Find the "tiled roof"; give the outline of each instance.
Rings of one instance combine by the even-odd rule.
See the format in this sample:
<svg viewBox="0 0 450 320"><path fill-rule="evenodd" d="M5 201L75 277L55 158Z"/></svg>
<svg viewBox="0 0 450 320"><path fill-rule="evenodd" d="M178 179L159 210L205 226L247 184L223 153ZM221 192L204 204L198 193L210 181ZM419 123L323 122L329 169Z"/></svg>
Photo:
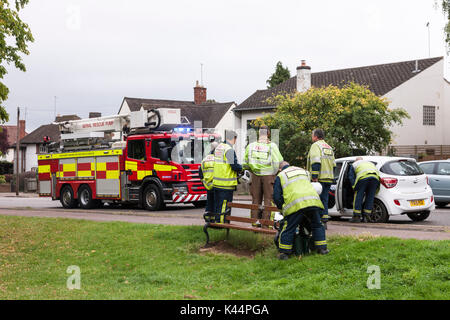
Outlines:
<svg viewBox="0 0 450 320"><path fill-rule="evenodd" d="M350 82L354 82L363 85L367 85L377 96L383 96L395 88L419 74L434 64L443 59L443 57L438 57L427 59L406 61L402 62L377 65L313 73L311 75L311 82L313 87L321 87L330 85L341 86ZM234 109L235 111L256 109L273 108L273 106L266 101L269 98L282 93L293 93L296 89L296 76L295 76L273 88L262 90L258 90ZM416 68L416 61L418 61L418 66L419 72L413 72Z"/></svg>
<svg viewBox="0 0 450 320"><path fill-rule="evenodd" d="M155 99L146 99L125 97L124 99L127 103L131 111L137 111L141 109L141 107L146 110L157 108L175 108L180 109L181 116L187 118L192 125L195 121L202 121L202 126L205 128L215 128L219 122L235 102L219 103L205 103L197 105L192 101L163 100Z"/></svg>
<svg viewBox="0 0 450 320"><path fill-rule="evenodd" d="M55 142L60 140L60 137L59 126L55 124L46 124L48 125L43 125L38 128L26 136L22 139L20 141L21 144L36 144L43 143L43 137L45 136L49 136L51 140L51 142Z"/></svg>

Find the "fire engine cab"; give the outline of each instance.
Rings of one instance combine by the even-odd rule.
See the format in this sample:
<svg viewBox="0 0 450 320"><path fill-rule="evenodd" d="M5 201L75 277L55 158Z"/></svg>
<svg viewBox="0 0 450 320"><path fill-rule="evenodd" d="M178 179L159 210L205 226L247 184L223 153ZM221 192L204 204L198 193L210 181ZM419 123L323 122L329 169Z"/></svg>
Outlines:
<svg viewBox="0 0 450 320"><path fill-rule="evenodd" d="M199 167L204 155L209 154L211 142L220 138L216 133L206 133L204 129L193 129L181 124L180 109L154 109L134 112L129 114L78 120L58 123L61 134L60 142L47 142L49 153L38 156L38 168L39 196L59 200L64 208L74 208L78 206L85 209L96 208L106 203L113 204L136 204L148 210L160 210L168 203L191 203L198 207L204 206L206 202L206 191L199 177Z"/></svg>

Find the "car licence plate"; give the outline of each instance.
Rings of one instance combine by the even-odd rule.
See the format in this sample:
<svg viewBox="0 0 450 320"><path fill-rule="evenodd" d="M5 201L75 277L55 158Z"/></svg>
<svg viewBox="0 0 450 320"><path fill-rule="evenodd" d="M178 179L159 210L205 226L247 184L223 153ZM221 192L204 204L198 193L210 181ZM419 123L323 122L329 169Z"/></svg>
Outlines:
<svg viewBox="0 0 450 320"><path fill-rule="evenodd" d="M417 206L421 206L425 205L425 201L423 200L410 200L409 203L410 201L410 206L413 207Z"/></svg>

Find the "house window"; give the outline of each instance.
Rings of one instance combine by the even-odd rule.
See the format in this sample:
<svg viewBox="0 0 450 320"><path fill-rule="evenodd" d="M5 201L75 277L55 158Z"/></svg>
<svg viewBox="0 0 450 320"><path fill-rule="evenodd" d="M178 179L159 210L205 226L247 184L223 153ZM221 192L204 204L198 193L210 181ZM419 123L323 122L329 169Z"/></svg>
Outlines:
<svg viewBox="0 0 450 320"><path fill-rule="evenodd" d="M423 106L423 125L431 126L435 126L435 106Z"/></svg>
<svg viewBox="0 0 450 320"><path fill-rule="evenodd" d="M48 147L44 145L39 145L38 148L38 153L40 154L44 154L48 153Z"/></svg>
<svg viewBox="0 0 450 320"><path fill-rule="evenodd" d="M254 121L257 119L253 119L251 120L247 120L247 131L251 129L257 130L259 128L253 124L253 120Z"/></svg>

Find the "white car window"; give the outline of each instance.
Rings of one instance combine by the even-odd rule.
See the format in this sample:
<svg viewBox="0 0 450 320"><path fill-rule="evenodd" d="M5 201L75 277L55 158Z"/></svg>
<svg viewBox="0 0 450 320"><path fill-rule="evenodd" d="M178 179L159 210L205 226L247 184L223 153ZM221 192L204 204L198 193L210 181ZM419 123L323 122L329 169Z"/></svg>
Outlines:
<svg viewBox="0 0 450 320"><path fill-rule="evenodd" d="M439 164L438 162L437 174L440 175L450 175L450 162L440 162Z"/></svg>
<svg viewBox="0 0 450 320"><path fill-rule="evenodd" d="M396 161L392 161L387 163L382 167L380 171L384 173L389 174L401 176L409 176L422 175L423 173L422 169L419 167L415 161L405 160L398 160Z"/></svg>

